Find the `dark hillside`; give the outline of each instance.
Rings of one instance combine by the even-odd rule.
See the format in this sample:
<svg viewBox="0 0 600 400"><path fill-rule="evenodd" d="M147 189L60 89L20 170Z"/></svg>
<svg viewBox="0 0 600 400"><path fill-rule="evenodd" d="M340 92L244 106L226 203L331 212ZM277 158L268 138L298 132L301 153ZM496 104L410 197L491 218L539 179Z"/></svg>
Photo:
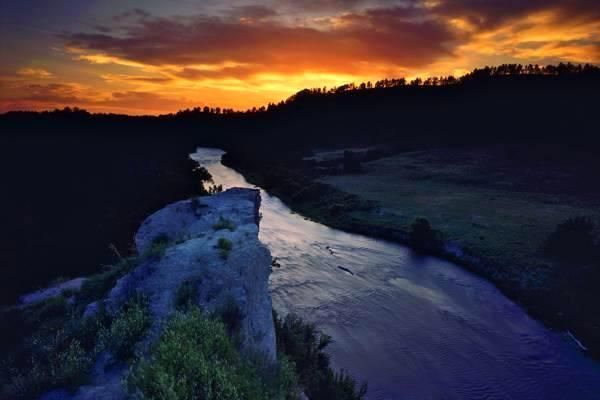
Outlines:
<svg viewBox="0 0 600 400"><path fill-rule="evenodd" d="M77 276L98 271L102 264L114 262L117 254L108 247L112 244L123 255L127 254L135 231L144 217L168 203L200 192L200 182L193 178L191 162L185 158L195 148L188 141L169 138L142 138L126 136L126 130L119 130L124 135L118 139L84 135L58 136L49 127L47 137L10 137L1 139L2 154L0 164L2 191L0 210L2 225L0 232L0 279L7 283L0 298L2 302L12 301L16 295L36 288L59 276Z"/></svg>

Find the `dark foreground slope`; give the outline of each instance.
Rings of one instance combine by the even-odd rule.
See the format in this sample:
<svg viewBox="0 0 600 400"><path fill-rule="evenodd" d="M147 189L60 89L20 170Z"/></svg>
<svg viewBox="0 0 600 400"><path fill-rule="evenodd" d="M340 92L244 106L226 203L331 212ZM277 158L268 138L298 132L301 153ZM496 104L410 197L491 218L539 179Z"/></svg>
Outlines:
<svg viewBox="0 0 600 400"><path fill-rule="evenodd" d="M1 131L6 135L0 139L0 181L2 186L0 200L0 281L4 283L0 295L0 303L12 302L17 295L41 286L58 277L77 276L98 271L103 264L109 264L117 258L117 252L126 255L129 251L135 229L148 214L169 203L201 192L201 183L194 176L187 154L194 149L192 142L184 137L155 137L145 134L141 124L139 131L129 129L132 124L124 125L83 121L59 121L53 118L36 120L32 115L27 121L15 123L0 122ZM95 134L100 130L105 130L115 136Z"/></svg>

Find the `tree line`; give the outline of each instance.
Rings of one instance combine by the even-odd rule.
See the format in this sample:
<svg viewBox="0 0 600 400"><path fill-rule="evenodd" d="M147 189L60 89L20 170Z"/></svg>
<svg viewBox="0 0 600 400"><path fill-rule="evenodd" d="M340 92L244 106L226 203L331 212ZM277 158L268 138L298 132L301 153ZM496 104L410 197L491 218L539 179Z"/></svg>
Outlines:
<svg viewBox="0 0 600 400"><path fill-rule="evenodd" d="M344 94L350 92L373 91L379 91L384 89L442 87L471 83L480 83L510 77L553 77L586 76L600 77L600 67L590 64L558 63L560 64L541 66L537 64L503 64L496 66L486 66L482 68L478 68L458 78L452 75L444 76L433 76L425 78L417 77L411 80L404 77L383 79L375 82L349 83L329 88L325 87L303 89L290 97L277 103L270 103L266 106L253 107L245 110L236 110L232 108L208 106L189 108L173 113L162 115L163 118L182 117L201 114L206 115L238 116L242 115L276 111L279 108L302 100L309 97L320 96L332 96ZM66 107L49 111L42 111L41 114L66 114L70 116L77 115L90 115L89 111L76 107ZM7 114L35 114L35 112L24 112L16 111ZM108 114L100 113L104 115L116 116L118 114Z"/></svg>

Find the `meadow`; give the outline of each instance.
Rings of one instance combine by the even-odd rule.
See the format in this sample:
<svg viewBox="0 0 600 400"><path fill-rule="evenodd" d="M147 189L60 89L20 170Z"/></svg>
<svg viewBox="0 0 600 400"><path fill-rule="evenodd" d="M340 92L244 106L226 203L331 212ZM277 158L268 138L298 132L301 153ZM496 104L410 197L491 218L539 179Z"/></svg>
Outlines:
<svg viewBox="0 0 600 400"><path fill-rule="evenodd" d="M426 217L433 227L443 233L444 239L457 245L469 254L485 259L501 267L496 273L512 279L519 279L519 284L527 286L540 284L539 280L547 270L549 260L545 259L540 250L544 242L558 224L576 216L587 216L600 223L600 196L590 188L589 182L580 167L559 164L542 168L527 159L507 159L500 149L438 149L436 150L407 152L362 164L362 172L358 174L344 174L321 177L319 181L378 204L374 212L359 211L353 214L354 218L368 220L370 224L397 227L407 231L415 218Z"/></svg>

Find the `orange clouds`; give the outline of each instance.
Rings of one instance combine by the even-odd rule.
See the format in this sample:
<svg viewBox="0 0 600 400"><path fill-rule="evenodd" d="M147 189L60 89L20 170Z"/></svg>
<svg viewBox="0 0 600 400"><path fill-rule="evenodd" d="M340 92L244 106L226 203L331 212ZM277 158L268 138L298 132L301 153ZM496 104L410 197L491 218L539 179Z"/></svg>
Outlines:
<svg viewBox="0 0 600 400"><path fill-rule="evenodd" d="M182 107L208 104L236 108L247 108L282 99L305 87L332 86L351 81L363 81L403 75L410 77L429 74L458 74L483 64L510 62L542 64L561 61L599 63L600 59L600 13L596 0L525 0L511 3L474 0L334 0L325 2L273 0L267 4L229 8L223 14L176 17L156 17L140 9L116 16L109 26L102 25L93 32L61 33L68 64L79 66L86 76L63 75L41 68L22 67L14 75L1 78L8 90L0 96L0 107L4 110L27 103L39 108L66 105L82 106L99 110L144 113L172 112ZM313 14L283 15L272 7L277 4L309 10ZM53 80L51 84L39 85L40 80Z"/></svg>
<svg viewBox="0 0 600 400"><path fill-rule="evenodd" d="M63 35L68 47L94 55L84 55L88 60L103 63L114 57L131 64L191 66L195 64L220 64L231 62L245 65L254 72L285 72L296 71L359 72L361 62L379 62L407 66L423 65L447 53L443 43L452 39L452 33L443 22L431 19L417 20L411 8L394 8L383 10L369 10L363 13L345 14L338 17L345 23L320 29L303 26L293 26L268 20L258 20L251 24L241 23L236 19L203 16L172 18L140 18L135 25L124 27L118 34L80 33Z"/></svg>
<svg viewBox="0 0 600 400"><path fill-rule="evenodd" d="M17 70L16 74L20 77L36 80L49 79L53 77L53 74L43 69L39 68L22 68Z"/></svg>

